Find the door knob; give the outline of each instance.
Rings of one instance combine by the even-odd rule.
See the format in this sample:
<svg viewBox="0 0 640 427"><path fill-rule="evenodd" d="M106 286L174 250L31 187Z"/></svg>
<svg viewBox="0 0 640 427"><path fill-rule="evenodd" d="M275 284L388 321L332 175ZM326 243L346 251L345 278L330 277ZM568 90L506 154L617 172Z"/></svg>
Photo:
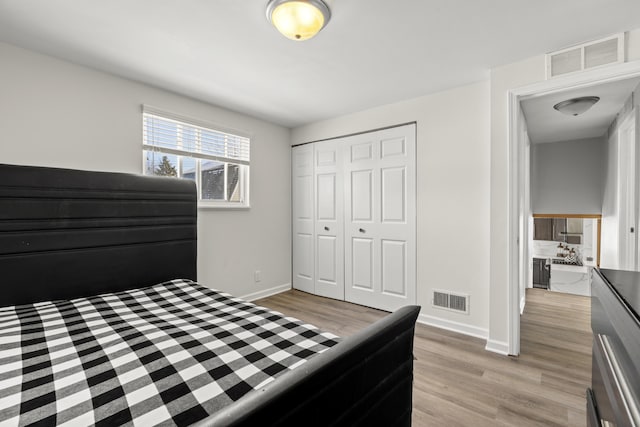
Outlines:
<svg viewBox="0 0 640 427"><path fill-rule="evenodd" d="M364 233L367 231L365 229L361 228L359 230L360 233Z"/></svg>
<svg viewBox="0 0 640 427"><path fill-rule="evenodd" d="M325 226L324 229L325 231L329 231L329 227Z"/></svg>

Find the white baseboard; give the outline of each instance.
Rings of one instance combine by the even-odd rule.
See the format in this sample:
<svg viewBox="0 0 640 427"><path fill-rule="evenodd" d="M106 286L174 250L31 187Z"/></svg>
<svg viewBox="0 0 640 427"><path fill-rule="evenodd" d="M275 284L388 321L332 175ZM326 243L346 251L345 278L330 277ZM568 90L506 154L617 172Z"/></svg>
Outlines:
<svg viewBox="0 0 640 427"><path fill-rule="evenodd" d="M508 343L494 340L488 339L488 330L486 329L473 326L428 315L420 314L417 320L419 323L440 328L447 330L482 339L486 339L486 343L485 350L504 355L509 355L509 348Z"/></svg>
<svg viewBox="0 0 640 427"><path fill-rule="evenodd" d="M423 314L419 314L417 321L422 324L428 325L474 337L486 339L488 336L488 330L453 321L447 320L432 316Z"/></svg>
<svg viewBox="0 0 640 427"><path fill-rule="evenodd" d="M503 342L494 340L487 339L487 343L485 349L485 350L504 355L509 355L509 346L507 342Z"/></svg>
<svg viewBox="0 0 640 427"><path fill-rule="evenodd" d="M526 302L525 297L524 295L523 295L520 300L520 315L522 315L525 307Z"/></svg>
<svg viewBox="0 0 640 427"><path fill-rule="evenodd" d="M245 295L239 297L245 300L251 302L259 299L264 298L288 291L292 288L291 283L288 283L281 285L267 289Z"/></svg>

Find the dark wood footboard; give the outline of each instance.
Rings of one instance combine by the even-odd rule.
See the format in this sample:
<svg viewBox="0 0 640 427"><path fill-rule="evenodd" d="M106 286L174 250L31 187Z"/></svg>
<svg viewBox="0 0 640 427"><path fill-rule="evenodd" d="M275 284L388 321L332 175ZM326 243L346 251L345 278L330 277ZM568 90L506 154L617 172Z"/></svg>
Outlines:
<svg viewBox="0 0 640 427"><path fill-rule="evenodd" d="M413 341L415 324L420 308L416 306L407 306L376 322L296 369L285 374L262 389L251 393L198 424L200 426L325 426L334 425L357 426L411 426L413 363Z"/></svg>

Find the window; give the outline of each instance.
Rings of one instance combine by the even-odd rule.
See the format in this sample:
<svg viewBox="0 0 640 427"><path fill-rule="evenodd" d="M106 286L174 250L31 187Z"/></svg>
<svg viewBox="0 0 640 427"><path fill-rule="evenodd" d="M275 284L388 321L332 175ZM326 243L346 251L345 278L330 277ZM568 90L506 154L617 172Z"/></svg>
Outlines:
<svg viewBox="0 0 640 427"><path fill-rule="evenodd" d="M155 112L146 107L143 110L143 174L150 175L171 176L195 180L197 186L200 206L224 207L249 207L249 175L250 141L248 137L224 132L165 113Z"/></svg>

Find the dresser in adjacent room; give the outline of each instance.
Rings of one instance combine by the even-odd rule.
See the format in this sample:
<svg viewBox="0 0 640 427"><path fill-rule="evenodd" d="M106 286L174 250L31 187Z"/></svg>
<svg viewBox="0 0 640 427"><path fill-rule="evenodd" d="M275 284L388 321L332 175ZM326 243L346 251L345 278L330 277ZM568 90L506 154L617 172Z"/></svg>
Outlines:
<svg viewBox="0 0 640 427"><path fill-rule="evenodd" d="M602 426L640 426L640 272L600 269L593 269L592 288L591 323L593 335L592 386L587 392L587 419L589 427Z"/></svg>

